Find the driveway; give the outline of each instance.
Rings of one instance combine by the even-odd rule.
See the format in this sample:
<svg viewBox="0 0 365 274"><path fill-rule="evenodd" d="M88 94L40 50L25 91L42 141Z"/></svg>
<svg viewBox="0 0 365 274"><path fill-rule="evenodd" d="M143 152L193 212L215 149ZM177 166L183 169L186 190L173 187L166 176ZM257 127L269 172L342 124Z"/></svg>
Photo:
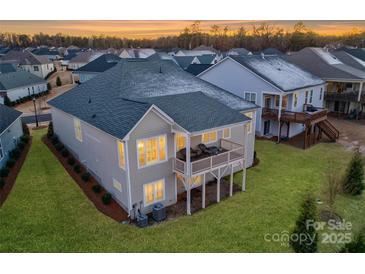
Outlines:
<svg viewBox="0 0 365 274"><path fill-rule="evenodd" d="M361 152L365 157L365 120L357 120L359 121L340 119L341 118L328 117L329 121L340 131L340 135L338 143L342 144L345 148L352 151L355 147L359 146Z"/></svg>

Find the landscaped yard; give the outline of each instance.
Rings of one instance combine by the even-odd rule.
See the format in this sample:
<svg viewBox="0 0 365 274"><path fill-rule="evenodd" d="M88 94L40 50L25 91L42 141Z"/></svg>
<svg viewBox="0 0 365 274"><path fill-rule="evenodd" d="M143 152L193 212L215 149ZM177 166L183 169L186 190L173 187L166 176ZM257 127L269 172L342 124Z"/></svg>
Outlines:
<svg viewBox="0 0 365 274"><path fill-rule="evenodd" d="M100 213L94 207L40 139L46 130L33 132L34 137L32 146L22 170L8 199L0 210L0 252L7 252L287 252L292 250L287 246L263 240L266 233L279 233L292 230L298 213L303 193L308 190L320 193L321 185L325 180L324 171L330 159L334 159L339 167L347 165L350 155L338 144L319 144L305 151L288 146L266 141L257 141L256 148L261 161L259 166L247 171L247 192L237 193L232 197L189 216L183 217L144 229L140 229L132 225L119 224ZM337 205L339 215L354 224L354 231L358 231L365 223L365 205L364 198L351 198L340 196ZM336 251L336 246L320 245L321 251Z"/></svg>

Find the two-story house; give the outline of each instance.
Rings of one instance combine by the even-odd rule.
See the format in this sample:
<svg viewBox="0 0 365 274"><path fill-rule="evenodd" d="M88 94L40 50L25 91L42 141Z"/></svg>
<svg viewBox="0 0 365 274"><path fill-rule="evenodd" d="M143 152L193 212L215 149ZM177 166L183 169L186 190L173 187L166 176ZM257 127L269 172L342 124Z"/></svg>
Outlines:
<svg viewBox="0 0 365 274"><path fill-rule="evenodd" d="M230 56L198 75L198 77L213 84L231 92L240 97L258 105L261 108L257 111L256 124L256 135L270 138L275 137L280 141L281 138L291 138L304 132L303 144L304 148L314 142L314 139L310 140L317 129L317 136L322 130L331 137L335 137L328 131L328 127L332 128L327 119L327 112L323 108L323 102L325 86L325 82L319 78L288 62L278 56L250 55Z"/></svg>
<svg viewBox="0 0 365 274"><path fill-rule="evenodd" d="M321 48L305 48L300 51L292 54L285 57L288 61L293 63L321 78L327 83L327 86L325 94L325 106L332 112L348 114L354 110L358 112L361 110L361 106L365 105L365 70L361 70L353 66L346 64L349 60L343 54L339 53L334 54ZM343 62L339 58L345 60L347 61Z"/></svg>
<svg viewBox="0 0 365 274"><path fill-rule="evenodd" d="M79 159L114 198L133 218L135 210L139 209L143 212L150 212L153 204L160 202L167 206L176 203L178 194L186 191L186 203L187 214L191 213L190 205L191 190L198 187L202 189L202 208L205 208L205 183L213 179L217 179L217 202L220 202L222 177L230 174L230 195L233 187L233 172L243 170L242 190L245 190L245 169L253 164L254 150L255 114L257 106L224 90L199 79L184 71L171 60L123 59L115 66L90 80L49 102L52 108L52 116L55 133L67 148Z"/></svg>

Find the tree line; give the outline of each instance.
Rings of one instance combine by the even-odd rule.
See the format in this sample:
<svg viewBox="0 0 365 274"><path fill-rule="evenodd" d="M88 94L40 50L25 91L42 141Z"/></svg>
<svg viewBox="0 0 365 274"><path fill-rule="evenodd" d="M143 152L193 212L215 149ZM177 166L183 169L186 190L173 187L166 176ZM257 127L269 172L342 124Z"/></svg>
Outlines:
<svg viewBox="0 0 365 274"><path fill-rule="evenodd" d="M242 26L236 30L230 30L229 26L222 27L217 25L212 25L209 31L203 31L200 25L200 21L196 21L177 35L165 36L153 39L135 39L123 38L101 35L95 35L87 37L75 36L67 35L60 33L53 35L41 33L32 35L11 33L0 33L0 42L3 46L18 47L32 47L44 45L58 47L66 47L73 45L83 48L95 48L100 49L117 48L137 48L142 47L154 48L164 50L170 50L176 48L192 49L201 45L211 46L220 51L225 51L231 48L243 47L251 51L259 51L269 47L273 47L285 52L288 51L296 51L308 46L316 47L350 45L348 46L365 47L365 30L359 31L355 31L337 36L333 35L321 35L306 27L301 21L295 24L292 31L288 31L270 24L264 22L258 25L253 25L251 29L247 29Z"/></svg>

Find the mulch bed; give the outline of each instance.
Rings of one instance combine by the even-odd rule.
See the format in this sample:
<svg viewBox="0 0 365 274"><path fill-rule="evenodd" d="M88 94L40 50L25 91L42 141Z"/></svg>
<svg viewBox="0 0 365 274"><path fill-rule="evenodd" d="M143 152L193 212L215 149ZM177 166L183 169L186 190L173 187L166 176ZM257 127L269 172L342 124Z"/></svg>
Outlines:
<svg viewBox="0 0 365 274"><path fill-rule="evenodd" d="M32 137L30 137L29 141L26 145L21 153L20 157L16 161L15 165L11 168L9 174L5 179L5 186L1 189L0 190L0 207L1 207L3 203L4 203L12 189L15 183L17 177L25 160L31 146L32 141Z"/></svg>
<svg viewBox="0 0 365 274"><path fill-rule="evenodd" d="M74 180L82 190L89 199L99 211L111 218L119 222L129 221L128 215L120 205L112 199L111 203L107 205L103 204L102 197L106 192L103 188L101 193L95 193L92 189L93 186L99 184L92 176L88 182L84 182L80 176L86 171L82 164L75 159L76 163L82 167L82 172L79 174L74 171L72 166L67 163L68 157L63 157L60 152L56 150L56 149L48 138L45 135L42 140L50 150L56 157L68 173Z"/></svg>

